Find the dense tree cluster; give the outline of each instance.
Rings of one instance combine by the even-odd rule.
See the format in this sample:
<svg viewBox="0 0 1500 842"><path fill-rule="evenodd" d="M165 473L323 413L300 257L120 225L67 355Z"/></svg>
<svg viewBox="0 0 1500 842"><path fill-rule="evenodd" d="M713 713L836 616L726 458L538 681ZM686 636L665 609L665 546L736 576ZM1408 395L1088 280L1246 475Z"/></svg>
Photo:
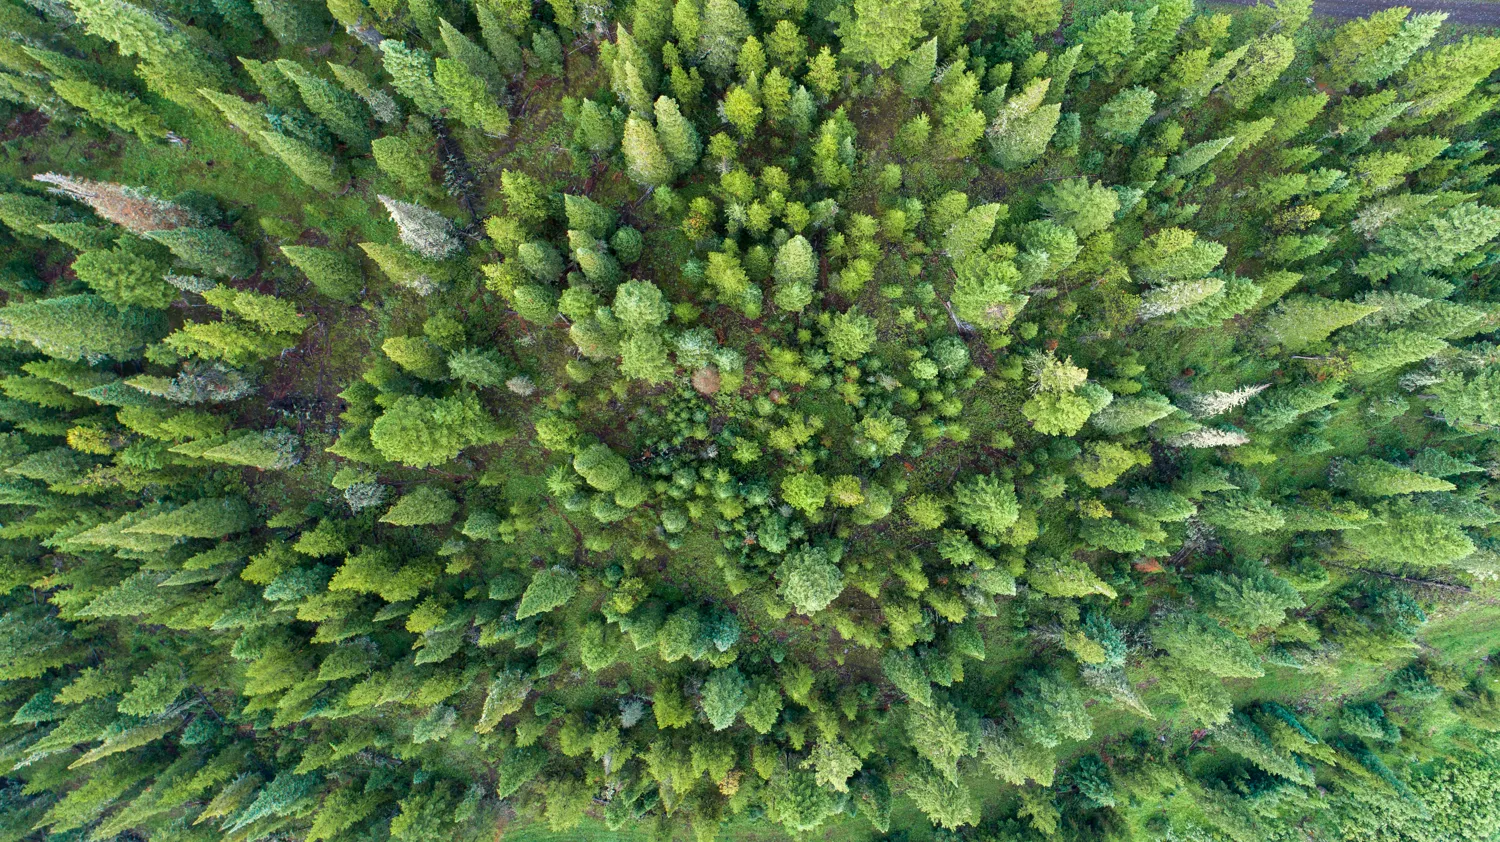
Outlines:
<svg viewBox="0 0 1500 842"><path fill-rule="evenodd" d="M512 820L564 831L730 839L740 830L973 840L1488 840L1500 832L1500 678L1477 658L1500 648L1500 512L1500 186L1493 181L1500 38L1453 32L1442 15L1395 8L1343 24L1312 18L1310 0L1213 13L1184 0L1084 3L940 0L0 0L0 660L0 840L480 840Z"/></svg>

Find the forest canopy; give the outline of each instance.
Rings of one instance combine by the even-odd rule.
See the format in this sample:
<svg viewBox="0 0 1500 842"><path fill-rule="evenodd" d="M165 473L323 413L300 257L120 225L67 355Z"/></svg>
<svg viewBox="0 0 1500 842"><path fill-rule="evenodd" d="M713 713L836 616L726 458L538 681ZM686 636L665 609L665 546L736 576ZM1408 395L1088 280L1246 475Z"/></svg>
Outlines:
<svg viewBox="0 0 1500 842"><path fill-rule="evenodd" d="M1500 511L1499 37L1400 6L1347 22L1314 17L1311 0L1212 9L1169 0L0 0L0 831L0 842L421 842L526 838L1076 840L1487 842L1500 834Z"/></svg>

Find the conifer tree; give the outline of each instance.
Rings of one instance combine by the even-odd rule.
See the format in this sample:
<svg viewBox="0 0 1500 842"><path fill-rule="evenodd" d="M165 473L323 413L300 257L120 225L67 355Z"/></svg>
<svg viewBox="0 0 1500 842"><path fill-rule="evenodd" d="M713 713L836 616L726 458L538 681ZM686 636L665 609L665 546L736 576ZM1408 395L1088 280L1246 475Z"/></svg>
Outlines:
<svg viewBox="0 0 1500 842"><path fill-rule="evenodd" d="M439 94L453 115L461 122L494 137L502 137L509 131L510 119L505 109L498 105L483 79L471 71L466 64L455 59L437 58L435 64L435 83Z"/></svg>
<svg viewBox="0 0 1500 842"><path fill-rule="evenodd" d="M382 88L376 88L362 71L347 65L329 62L329 66L338 82L361 99L376 119L382 123L392 123L400 119L401 114L399 106L387 91Z"/></svg>
<svg viewBox="0 0 1500 842"><path fill-rule="evenodd" d="M324 122L334 134L356 152L367 151L372 138L368 126L369 115L363 104L353 96L333 83L314 75L301 65L284 58L276 63L276 68L296 85L303 101L311 112Z"/></svg>
<svg viewBox="0 0 1500 842"><path fill-rule="evenodd" d="M219 228L195 228L183 227L150 232L149 238L169 248L175 256L190 268L215 276L228 278L245 277L255 272L256 259L235 236Z"/></svg>
<svg viewBox="0 0 1500 842"><path fill-rule="evenodd" d="M716 76L726 77L730 74L744 41L753 34L747 14L736 0L705 0L702 6L701 19L697 20L699 50L702 54L705 67ZM693 9L696 4L695 0L681 0L677 5L680 10L685 3L691 4L681 15L697 17ZM675 24L679 15L674 9L674 25L678 25L679 41L684 37L683 26Z"/></svg>
<svg viewBox="0 0 1500 842"><path fill-rule="evenodd" d="M243 498L205 498L192 501L178 508L148 518L124 529L126 533L205 539L221 538L249 528L253 523L249 506Z"/></svg>
<svg viewBox="0 0 1500 842"><path fill-rule="evenodd" d="M702 153L702 145L696 129L682 114L676 101L663 95L656 100L654 108L656 122L655 134L664 152L671 162L675 172L680 176L689 173L697 163Z"/></svg>
<svg viewBox="0 0 1500 842"><path fill-rule="evenodd" d="M422 485L405 494L394 503L381 518L381 522L399 526L416 526L446 523L452 519L458 508L458 504L446 490L430 485Z"/></svg>
<svg viewBox="0 0 1500 842"><path fill-rule="evenodd" d="M811 245L805 237L798 234L778 249L772 273L776 283L774 299L778 308L792 312L800 312L812 302L814 285L818 271L817 260Z"/></svg>
<svg viewBox="0 0 1500 842"><path fill-rule="evenodd" d="M187 226L191 227L201 223L199 216L187 208L155 197L144 188L127 187L118 184L79 179L55 173L46 173L33 176L34 180L48 185L54 190L89 205L99 216L136 234Z"/></svg>
<svg viewBox="0 0 1500 842"><path fill-rule="evenodd" d="M434 78L435 64L432 55L419 48L413 48L393 39L387 39L380 44L384 65L396 90L412 102L418 110L430 116L440 116L443 106L443 100Z"/></svg>
<svg viewBox="0 0 1500 842"><path fill-rule="evenodd" d="M382 457L391 461L418 468L445 463L458 455L465 448L490 442L497 434L494 422L472 394L461 392L452 396L441 398L403 396L390 405L371 426L369 435L371 442Z"/></svg>
<svg viewBox="0 0 1500 842"><path fill-rule="evenodd" d="M323 294L337 300L348 301L363 287L364 281L359 265L342 252L336 250L306 246L282 246L281 251L294 266L305 274L316 289Z"/></svg>
<svg viewBox="0 0 1500 842"><path fill-rule="evenodd" d="M118 309L100 297L92 295L74 295L10 304L0 310L0 329L6 337L27 342L46 355L60 359L92 362L106 358L121 360L138 360L144 347L164 333L165 323L159 313L128 308Z"/></svg>
<svg viewBox="0 0 1500 842"><path fill-rule="evenodd" d="M431 173L434 162L426 150L412 136L392 134L373 140L372 149L375 160L381 170L413 193L422 194L432 191L433 181Z"/></svg>
<svg viewBox="0 0 1500 842"><path fill-rule="evenodd" d="M259 14L266 28L278 41L288 45L306 45L315 43L325 37L328 27L328 19L323 4L294 2L296 0L252 0L255 9Z"/></svg>
<svg viewBox="0 0 1500 842"><path fill-rule="evenodd" d="M883 70L888 70L898 61L907 57L914 42L927 36L922 24L926 3L894 2L890 0L855 0L851 19L839 28L843 54L851 60L874 63Z"/></svg>
<svg viewBox="0 0 1500 842"><path fill-rule="evenodd" d="M152 109L133 97L97 86L81 79L53 79L50 84L62 99L86 113L92 118L108 126L137 135L144 143L154 143L163 139L168 135L168 130L159 115Z"/></svg>
<svg viewBox="0 0 1500 842"><path fill-rule="evenodd" d="M396 225L402 243L422 257L434 260L446 258L462 250L463 246L451 222L441 214L419 205L381 195L377 197L386 208Z"/></svg>
<svg viewBox="0 0 1500 842"><path fill-rule="evenodd" d="M632 113L626 120L622 148L631 178L639 184L651 188L660 187L670 183L673 177L673 164L659 140L653 125Z"/></svg>
<svg viewBox="0 0 1500 842"><path fill-rule="evenodd" d="M259 135L273 152L288 168L299 179L316 189L328 193L338 193L345 187L347 180L342 164L329 155L302 141L286 135L270 131L261 131Z"/></svg>
<svg viewBox="0 0 1500 842"><path fill-rule="evenodd" d="M1006 169L1015 169L1031 163L1041 156L1054 133L1061 111L1061 104L1042 104L1051 80L1035 79L1030 82L1024 90L1007 100L988 127L986 134L991 151L999 165Z"/></svg>
<svg viewBox="0 0 1500 842"><path fill-rule="evenodd" d="M909 54L898 71L898 78L904 90L912 97L923 97L931 86L936 69L938 50L938 39L934 37L922 43Z"/></svg>
<svg viewBox="0 0 1500 842"><path fill-rule="evenodd" d="M446 20L439 18L439 29L442 40L449 57L462 63L472 75L481 80L485 88L498 95L505 90L505 72L493 56Z"/></svg>
<svg viewBox="0 0 1500 842"><path fill-rule="evenodd" d="M1107 139L1123 143L1133 140L1148 118L1153 114L1156 97L1155 92L1147 88L1136 86L1120 91L1100 108L1095 125L1095 130Z"/></svg>

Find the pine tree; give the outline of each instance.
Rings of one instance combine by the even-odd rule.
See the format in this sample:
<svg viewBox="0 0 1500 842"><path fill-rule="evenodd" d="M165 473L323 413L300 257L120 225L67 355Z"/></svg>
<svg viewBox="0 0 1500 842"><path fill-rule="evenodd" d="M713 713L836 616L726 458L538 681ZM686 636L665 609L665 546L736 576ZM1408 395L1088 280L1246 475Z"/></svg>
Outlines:
<svg viewBox="0 0 1500 842"><path fill-rule="evenodd" d="M1342 489L1356 496L1377 497L1415 493L1454 490L1455 486L1446 480L1428 476L1400 466L1368 457L1336 460L1329 468L1330 485Z"/></svg>
<svg viewBox="0 0 1500 842"><path fill-rule="evenodd" d="M462 250L463 246L451 222L440 214L422 206L379 195L378 198L386 208L397 227L401 242L422 257L438 261Z"/></svg>
<svg viewBox="0 0 1500 842"><path fill-rule="evenodd" d="M679 176L689 173L697 163L702 153L702 145L696 129L682 114L676 101L663 95L657 99L654 108L656 123L655 133L660 145Z"/></svg>
<svg viewBox="0 0 1500 842"><path fill-rule="evenodd" d="M327 154L300 140L271 131L261 131L259 135L278 158L301 180L316 189L326 193L338 193L346 186L347 176L341 163Z"/></svg>
<svg viewBox="0 0 1500 842"><path fill-rule="evenodd" d="M622 148L631 178L642 186L653 188L669 184L673 177L673 164L658 139L656 131L651 124L632 113L626 120Z"/></svg>
<svg viewBox="0 0 1500 842"><path fill-rule="evenodd" d="M364 285L363 275L358 263L338 250L305 246L282 246L281 251L294 266L305 274L316 289L325 296L341 301L350 301Z"/></svg>
<svg viewBox="0 0 1500 842"><path fill-rule="evenodd" d="M1235 141L1234 136L1200 142L1173 156L1168 162L1167 173L1174 177L1183 177L1191 174L1209 163Z"/></svg>

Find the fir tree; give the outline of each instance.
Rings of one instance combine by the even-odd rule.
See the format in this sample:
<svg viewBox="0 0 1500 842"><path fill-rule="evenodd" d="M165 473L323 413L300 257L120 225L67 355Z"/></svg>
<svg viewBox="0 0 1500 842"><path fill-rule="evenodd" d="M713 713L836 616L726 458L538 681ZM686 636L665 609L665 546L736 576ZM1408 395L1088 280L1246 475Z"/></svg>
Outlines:
<svg viewBox="0 0 1500 842"><path fill-rule="evenodd" d="M381 522L399 526L415 526L436 524L449 522L457 512L458 504L447 491L430 485L422 485L405 494L394 503L381 518Z"/></svg>
<svg viewBox="0 0 1500 842"><path fill-rule="evenodd" d="M726 77L730 74L744 41L753 34L747 14L736 0L706 0L702 6L701 18L696 22L698 27L698 49L702 54L705 67L716 76ZM682 0L677 4L680 9L684 3L693 4L682 14L697 17L692 7L697 5L695 0ZM683 27L678 25L679 41L684 38ZM674 9L674 26L678 16Z"/></svg>
<svg viewBox="0 0 1500 842"><path fill-rule="evenodd" d="M319 3L301 3L294 0L251 0L266 27L277 40L288 45L306 45L315 43L326 37L328 25L325 9Z"/></svg>
<svg viewBox="0 0 1500 842"><path fill-rule="evenodd" d="M34 180L48 185L57 192L87 204L101 217L139 235L161 230L199 225L202 221L197 214L187 208L157 198L143 188L133 188L111 183L86 180L53 173L34 175Z"/></svg>
<svg viewBox="0 0 1500 842"><path fill-rule="evenodd" d="M1041 156L1054 133L1061 111L1061 104L1042 104L1051 80L1037 79L1031 81L1024 90L1012 97L1001 107L985 132L991 151L999 165L1006 169L1015 169L1031 163Z"/></svg>
<svg viewBox="0 0 1500 842"><path fill-rule="evenodd" d="M240 498L205 498L192 501L180 507L148 518L126 528L125 533L167 536L181 538L220 538L245 530L252 525L251 513L247 502Z"/></svg>
<svg viewBox="0 0 1500 842"><path fill-rule="evenodd" d="M1132 141L1148 118L1153 115L1156 98L1155 91L1137 86L1120 91L1100 108L1095 124L1096 131L1107 139L1122 143Z"/></svg>

